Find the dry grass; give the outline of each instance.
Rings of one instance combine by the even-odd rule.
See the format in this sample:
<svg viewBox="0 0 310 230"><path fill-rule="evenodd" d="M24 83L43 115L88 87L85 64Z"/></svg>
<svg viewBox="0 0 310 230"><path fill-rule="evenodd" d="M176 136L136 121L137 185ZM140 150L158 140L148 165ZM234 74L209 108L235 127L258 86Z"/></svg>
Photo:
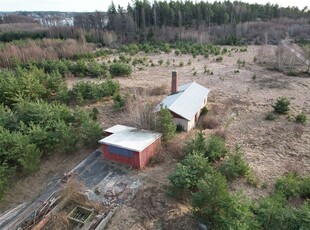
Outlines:
<svg viewBox="0 0 310 230"><path fill-rule="evenodd" d="M180 141L182 140L176 137L166 143L165 146L166 154L170 155L173 159L177 159L180 160L184 158L186 154L184 150L184 141Z"/></svg>
<svg viewBox="0 0 310 230"><path fill-rule="evenodd" d="M163 84L160 86L156 86L148 90L148 94L151 96L158 96L167 94L167 88L168 88L167 84Z"/></svg>
<svg viewBox="0 0 310 230"><path fill-rule="evenodd" d="M46 30L46 27L41 26L40 24L34 23L10 23L8 24L0 24L0 32L11 32L32 31L38 31Z"/></svg>
<svg viewBox="0 0 310 230"><path fill-rule="evenodd" d="M219 128L215 130L214 135L215 135L224 139L227 139L228 135L227 136L227 131L225 129Z"/></svg>
<svg viewBox="0 0 310 230"><path fill-rule="evenodd" d="M61 213L52 214L51 218L48 222L43 228L43 230L66 230L70 229L69 221L68 221L67 217L67 213L65 212L59 212Z"/></svg>
<svg viewBox="0 0 310 230"><path fill-rule="evenodd" d="M11 67L16 60L25 63L31 60L35 61L39 61L43 59L71 58L73 58L75 55L87 52L91 52L95 48L93 44L84 44L72 39L65 40L47 39L43 39L41 40L26 40L22 42L18 43L12 42L5 44L0 53L0 66L5 67Z"/></svg>
<svg viewBox="0 0 310 230"><path fill-rule="evenodd" d="M202 116L200 120L200 124L203 129L213 129L217 128L220 124L220 123L216 117L214 116Z"/></svg>
<svg viewBox="0 0 310 230"><path fill-rule="evenodd" d="M300 124L295 124L297 125L293 126L293 132L295 136L295 137L299 138L303 135L305 127L304 129L304 125Z"/></svg>
<svg viewBox="0 0 310 230"><path fill-rule="evenodd" d="M154 110L155 104L154 102L150 102L147 97L147 95L143 95L135 94L130 97L127 101L124 112L119 114L120 119L121 123L129 125L137 128L144 129L153 130L155 126L156 118L156 114Z"/></svg>

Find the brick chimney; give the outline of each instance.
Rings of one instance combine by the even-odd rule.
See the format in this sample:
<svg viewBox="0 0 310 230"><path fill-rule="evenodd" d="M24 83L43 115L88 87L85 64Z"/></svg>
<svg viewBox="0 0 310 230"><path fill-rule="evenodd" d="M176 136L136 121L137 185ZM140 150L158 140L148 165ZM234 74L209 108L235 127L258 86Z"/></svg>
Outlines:
<svg viewBox="0 0 310 230"><path fill-rule="evenodd" d="M174 69L174 71L172 71L172 75L171 90L171 94L174 94L178 92L178 80L177 73Z"/></svg>

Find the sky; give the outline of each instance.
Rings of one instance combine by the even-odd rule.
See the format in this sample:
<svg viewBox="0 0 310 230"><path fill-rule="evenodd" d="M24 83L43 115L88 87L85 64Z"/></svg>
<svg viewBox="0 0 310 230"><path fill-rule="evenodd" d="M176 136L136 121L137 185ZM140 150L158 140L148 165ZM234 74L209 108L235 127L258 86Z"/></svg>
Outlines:
<svg viewBox="0 0 310 230"><path fill-rule="evenodd" d="M103 11L107 11L108 7L111 3L111 0L0 0L0 11L71 11L82 12ZM302 9L306 6L310 6L310 0L248 0L240 0L245 2L265 4L269 2L272 4L277 4L284 7L289 6L296 6ZM119 5L126 8L129 2L131 3L131 0L112 0L116 6ZM214 2L211 0L207 1L210 2ZM154 0L148 0L151 2ZM198 2L201 0L195 0Z"/></svg>

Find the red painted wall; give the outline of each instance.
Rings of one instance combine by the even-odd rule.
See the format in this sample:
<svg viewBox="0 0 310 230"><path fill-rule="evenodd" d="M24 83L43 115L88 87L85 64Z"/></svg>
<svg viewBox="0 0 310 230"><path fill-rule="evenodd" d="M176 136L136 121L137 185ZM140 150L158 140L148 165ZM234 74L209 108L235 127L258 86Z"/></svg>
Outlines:
<svg viewBox="0 0 310 230"><path fill-rule="evenodd" d="M147 164L150 158L155 155L158 151L160 147L161 143L161 138L158 139L146 148L139 154L140 158L140 168L144 168Z"/></svg>
<svg viewBox="0 0 310 230"><path fill-rule="evenodd" d="M135 168L140 169L144 168L147 164L150 158L156 154L159 148L161 143L161 139L160 138L154 142L146 148L141 152L134 152L134 157L132 158L119 155L111 153L108 152L108 146L105 144L102 145L103 155L104 159L112 161L133 166Z"/></svg>

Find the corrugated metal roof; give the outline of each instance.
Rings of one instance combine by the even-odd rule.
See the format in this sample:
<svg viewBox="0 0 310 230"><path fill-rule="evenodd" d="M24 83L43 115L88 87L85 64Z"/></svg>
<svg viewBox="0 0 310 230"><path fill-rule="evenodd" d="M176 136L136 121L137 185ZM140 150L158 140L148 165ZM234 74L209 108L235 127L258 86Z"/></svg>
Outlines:
<svg viewBox="0 0 310 230"><path fill-rule="evenodd" d="M178 93L167 96L160 104L156 106L156 110L159 111L161 107L161 106L166 107L171 111L175 113L188 120L192 120L197 112L200 108L204 101L207 97L210 90L194 82L188 84L186 84L179 87Z"/></svg>
<svg viewBox="0 0 310 230"><path fill-rule="evenodd" d="M119 131L114 133L111 135L100 140L99 143L104 144L111 145L122 148L128 149L134 151L140 152L142 151L151 144L159 138L161 137L161 134L159 133L146 130L140 130L132 127L122 126L120 131L119 127L121 126L114 126L109 129L112 130L119 130Z"/></svg>

